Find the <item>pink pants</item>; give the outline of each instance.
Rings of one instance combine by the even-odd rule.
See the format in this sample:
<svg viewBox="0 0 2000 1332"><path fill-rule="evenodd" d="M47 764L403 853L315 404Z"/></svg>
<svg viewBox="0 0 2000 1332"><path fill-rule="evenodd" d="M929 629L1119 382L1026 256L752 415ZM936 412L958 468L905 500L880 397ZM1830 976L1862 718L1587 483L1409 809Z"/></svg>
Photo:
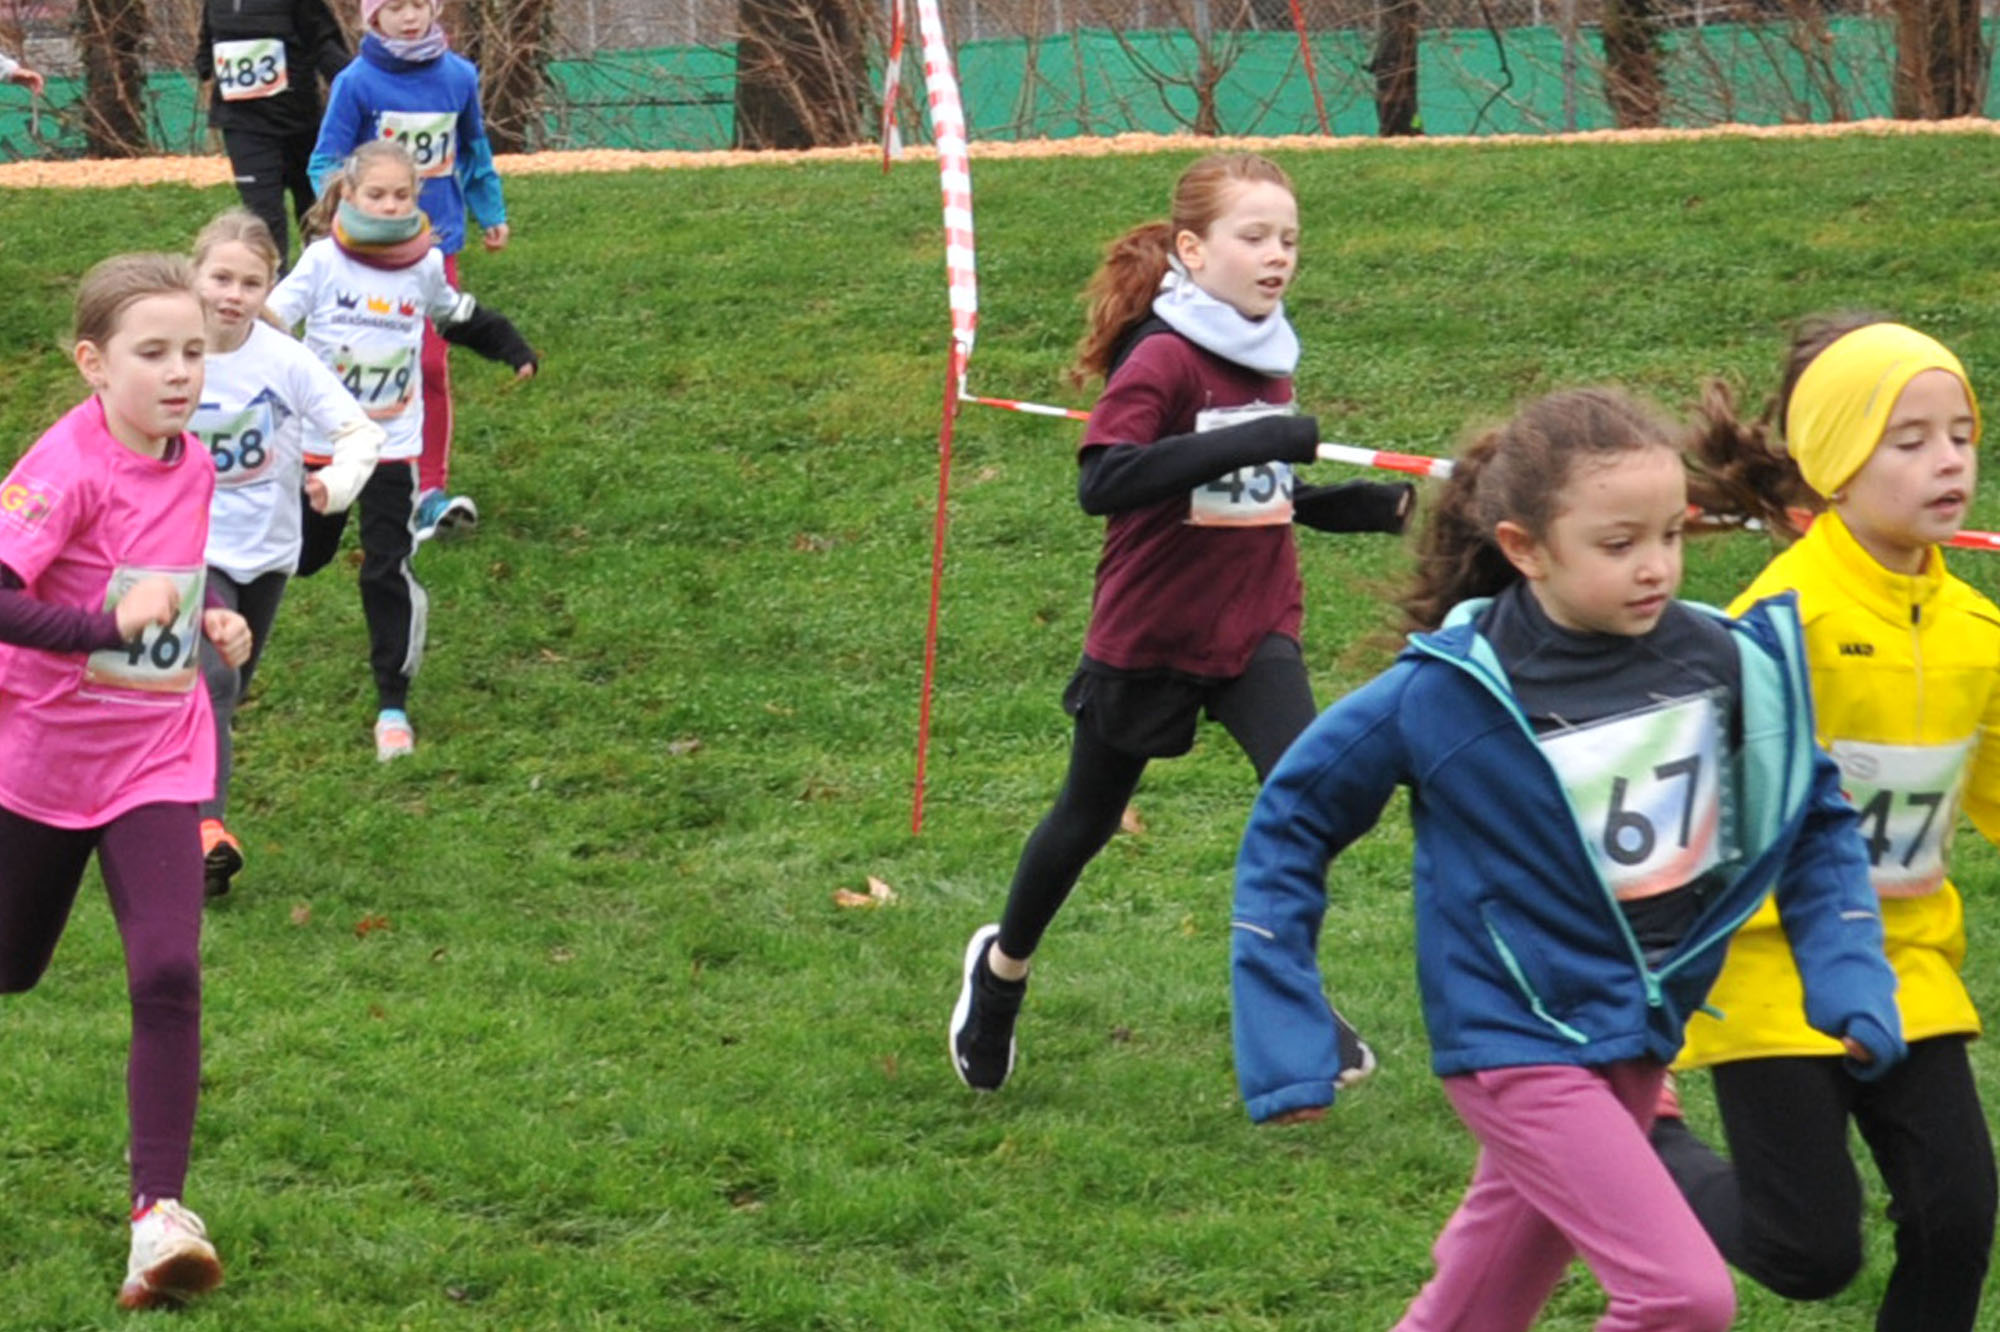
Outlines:
<svg viewBox="0 0 2000 1332"><path fill-rule="evenodd" d="M1468 1192L1432 1249L1437 1270L1398 1324L1398 1332L1526 1332L1574 1257L1581 1256L1610 1298L1597 1332L1721 1332L1735 1316L1735 1293L1727 1267L1646 1140L1665 1068L1653 1060L1635 1060L1599 1067L1544 1065L1491 1070L1444 1079L1445 1094L1482 1148Z"/></svg>
<svg viewBox="0 0 2000 1332"><path fill-rule="evenodd" d="M453 413L450 389L448 353L449 347L431 322L426 320L420 357L424 418L418 482L419 490L446 489L449 483L450 458L453 430ZM455 255L445 255L444 260L446 277L455 288L459 279Z"/></svg>

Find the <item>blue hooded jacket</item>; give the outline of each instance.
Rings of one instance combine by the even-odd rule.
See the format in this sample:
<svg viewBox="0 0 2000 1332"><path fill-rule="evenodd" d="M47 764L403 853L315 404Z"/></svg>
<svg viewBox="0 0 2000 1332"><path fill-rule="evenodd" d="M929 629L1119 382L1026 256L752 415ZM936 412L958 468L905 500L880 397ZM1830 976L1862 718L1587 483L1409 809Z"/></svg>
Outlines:
<svg viewBox="0 0 2000 1332"><path fill-rule="evenodd" d="M467 209L482 227L495 227L507 221L504 199L481 112L478 73L470 61L450 50L433 60L411 62L393 55L380 37L371 32L363 39L360 55L334 78L308 170L316 191L324 192L327 180L356 148L380 135L383 112L453 113L456 117L455 171L451 174L423 180L418 205L431 219L440 251L455 255L465 244Z"/></svg>
<svg viewBox="0 0 2000 1332"><path fill-rule="evenodd" d="M1316 960L1330 860L1374 825L1397 785L1411 789L1418 980L1437 1075L1530 1064L1599 1065L1642 1056L1670 1062L1721 965L1730 935L1773 890L1806 984L1807 1020L1829 1035L1855 1037L1874 1057L1854 1073L1877 1077L1904 1054L1880 918L1854 811L1840 792L1838 768L1816 746L1797 608L1789 596L1761 603L1730 625L1742 668L1742 748L1736 756L1740 857L1678 946L1649 966L1592 854L1571 802L1514 699L1496 653L1473 626L1483 600L1458 606L1438 633L1414 636L1389 670L1329 708L1288 750L1256 800L1238 860L1232 939L1233 1026L1238 1079L1253 1120L1332 1103L1339 1066L1335 1029Z"/></svg>

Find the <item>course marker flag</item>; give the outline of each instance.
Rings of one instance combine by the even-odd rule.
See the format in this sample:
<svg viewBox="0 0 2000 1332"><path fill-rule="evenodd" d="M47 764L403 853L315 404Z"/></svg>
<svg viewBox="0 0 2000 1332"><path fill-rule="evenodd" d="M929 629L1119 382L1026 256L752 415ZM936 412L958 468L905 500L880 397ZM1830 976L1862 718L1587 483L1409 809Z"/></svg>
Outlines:
<svg viewBox="0 0 2000 1332"><path fill-rule="evenodd" d="M934 523L930 596L927 622L912 811L912 834L921 833L931 708L935 674L953 430L977 326L977 274L969 156L961 97L936 0L917 0L930 122L940 171L952 333L939 435L939 479Z"/></svg>

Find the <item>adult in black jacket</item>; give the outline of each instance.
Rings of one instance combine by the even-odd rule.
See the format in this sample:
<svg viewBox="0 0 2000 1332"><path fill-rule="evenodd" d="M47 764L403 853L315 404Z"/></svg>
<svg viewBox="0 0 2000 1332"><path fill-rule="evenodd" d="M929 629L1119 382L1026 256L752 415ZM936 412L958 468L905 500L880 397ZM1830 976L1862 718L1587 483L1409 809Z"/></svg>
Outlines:
<svg viewBox="0 0 2000 1332"><path fill-rule="evenodd" d="M288 192L301 220L316 198L307 168L322 117L321 77L330 80L353 59L346 37L324 0L204 0L195 59L197 78L214 83L208 123L221 132L243 204L269 225L283 260L290 252L285 197Z"/></svg>

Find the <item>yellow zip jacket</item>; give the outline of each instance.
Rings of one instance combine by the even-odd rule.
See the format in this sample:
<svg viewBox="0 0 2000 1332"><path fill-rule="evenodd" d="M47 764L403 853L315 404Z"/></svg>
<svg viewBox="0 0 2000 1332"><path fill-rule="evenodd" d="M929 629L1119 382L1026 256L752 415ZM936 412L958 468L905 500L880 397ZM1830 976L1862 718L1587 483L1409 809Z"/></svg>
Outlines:
<svg viewBox="0 0 2000 1332"><path fill-rule="evenodd" d="M1960 976L1966 941L1962 899L1945 872L1952 830L1962 809L1986 838L2000 842L2000 608L1946 570L1942 550L1933 550L1924 572L1911 576L1893 573L1874 560L1833 513L1827 513L1798 542L1775 558L1729 609L1734 615L1761 599L1795 588L1805 632L1819 742L1841 763L1846 794L1859 810L1883 917L1887 955L1899 979L1898 1000L1906 1041L1980 1030L1980 1020ZM1800 977L1774 907L1768 902L1739 929L1708 1002L1722 1016L1698 1015L1690 1023L1678 1067L1693 1067L1757 1057L1840 1055L1840 1044L1806 1026Z"/></svg>

